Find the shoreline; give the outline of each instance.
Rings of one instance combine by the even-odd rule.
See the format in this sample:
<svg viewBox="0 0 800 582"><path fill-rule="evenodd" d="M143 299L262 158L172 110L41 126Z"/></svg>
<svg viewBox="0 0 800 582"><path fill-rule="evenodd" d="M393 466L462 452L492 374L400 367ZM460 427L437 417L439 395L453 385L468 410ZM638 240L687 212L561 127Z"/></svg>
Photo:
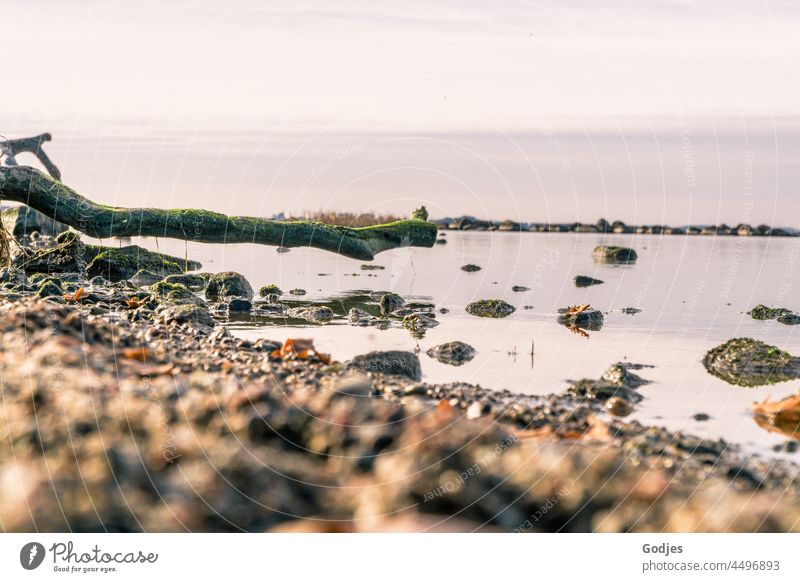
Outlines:
<svg viewBox="0 0 800 582"><path fill-rule="evenodd" d="M662 225L628 225L621 221L608 222L603 218L593 224L577 222L567 223L521 223L509 220L498 221L482 220L471 217L459 217L430 220L441 230L508 232L536 232L540 233L567 232L586 234L641 234L664 235L713 236L798 237L800 233L797 229L785 227L772 227L763 224L756 226L743 223L731 227L726 224L714 225L693 225L677 227Z"/></svg>
<svg viewBox="0 0 800 582"><path fill-rule="evenodd" d="M563 392L541 396L491 390L467 383L433 384L421 381L419 356L411 352L374 352L343 362L315 350L312 340L297 339L281 344L264 338L253 341L233 337L217 316L220 306L253 302L252 310L277 308L280 300L237 297L226 301L224 289L249 294L242 278L190 273L150 282L110 281L78 271L37 276L8 268L0 270L0 370L5 384L1 408L7 437L0 442L0 472L19 484L0 492L0 519L8 531L419 531L794 531L800 527L792 517L800 511L800 470L794 462L744 454L735 444L674 432L610 413L606 391L637 401L637 387L647 382L647 367L615 363L600 380L580 379Z"/></svg>

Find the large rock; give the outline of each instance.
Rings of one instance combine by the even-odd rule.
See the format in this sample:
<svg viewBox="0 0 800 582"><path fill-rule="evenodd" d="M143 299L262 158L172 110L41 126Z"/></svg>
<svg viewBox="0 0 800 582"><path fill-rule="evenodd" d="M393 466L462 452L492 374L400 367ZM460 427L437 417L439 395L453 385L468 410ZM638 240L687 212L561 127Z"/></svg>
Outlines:
<svg viewBox="0 0 800 582"><path fill-rule="evenodd" d="M800 359L776 347L751 338L734 338L708 351L704 358L703 363L708 372L731 384L750 387L771 384L800 378Z"/></svg>
<svg viewBox="0 0 800 582"><path fill-rule="evenodd" d="M242 298L251 301L254 296L254 292L250 284L242 274L228 271L216 274L210 277L207 283L205 291L206 298L212 300L217 300L230 299L236 297Z"/></svg>
<svg viewBox="0 0 800 582"><path fill-rule="evenodd" d="M131 279L138 271L143 270L162 277L184 273L184 266L191 270L201 268L201 264L195 261L186 261L180 258L151 251L135 245L131 245L118 248L87 245L85 258L88 264L87 271L90 277L101 276L113 282Z"/></svg>
<svg viewBox="0 0 800 582"><path fill-rule="evenodd" d="M22 269L27 273L65 273L72 272L83 273L86 269L84 256L85 246L77 232L67 231L56 237L56 245L52 247L35 251L25 250L20 250L14 258L12 264L15 267Z"/></svg>
<svg viewBox="0 0 800 582"><path fill-rule="evenodd" d="M394 350L395 351L376 351L357 356L348 363L350 367L369 372L406 377L416 381L421 380L421 367L419 359L416 355L410 352Z"/></svg>

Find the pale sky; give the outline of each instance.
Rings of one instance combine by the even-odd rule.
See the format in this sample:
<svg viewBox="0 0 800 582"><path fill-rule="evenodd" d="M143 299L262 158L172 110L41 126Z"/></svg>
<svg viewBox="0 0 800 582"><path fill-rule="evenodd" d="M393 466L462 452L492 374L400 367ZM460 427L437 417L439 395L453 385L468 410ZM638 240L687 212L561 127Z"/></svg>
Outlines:
<svg viewBox="0 0 800 582"><path fill-rule="evenodd" d="M513 1L465 0L441 2L293 1L202 1L0 0L4 51L1 134L19 136L50 130L56 138L50 149L68 184L106 204L197 205L246 214L321 208L404 212L421 200L438 215L470 213L486 217L531 220L595 220L601 216L639 222L765 222L800 226L800 5L794 1Z"/></svg>

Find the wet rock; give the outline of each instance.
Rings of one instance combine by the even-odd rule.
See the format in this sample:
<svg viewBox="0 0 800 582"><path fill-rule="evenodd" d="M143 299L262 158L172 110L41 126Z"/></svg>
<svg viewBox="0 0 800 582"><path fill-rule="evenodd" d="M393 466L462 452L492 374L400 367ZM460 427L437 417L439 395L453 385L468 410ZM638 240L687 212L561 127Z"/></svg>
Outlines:
<svg viewBox="0 0 800 582"><path fill-rule="evenodd" d="M413 313L405 316L403 319L403 326L413 332L420 332L437 326L440 324L434 318L424 314L418 313Z"/></svg>
<svg viewBox="0 0 800 582"><path fill-rule="evenodd" d="M254 293L250 284L242 274L235 272L229 271L216 274L211 276L208 281L205 290L205 295L207 299L214 300L221 300L235 298L242 298L250 301L254 298Z"/></svg>
<svg viewBox="0 0 800 582"><path fill-rule="evenodd" d="M67 231L56 237L56 246L35 251L20 250L12 261L12 266L23 270L27 273L41 272L48 273L85 272L86 266L84 258L85 246L77 232Z"/></svg>
<svg viewBox="0 0 800 582"><path fill-rule="evenodd" d="M606 410L611 414L615 416L622 417L628 416L633 410L633 408L629 401L619 397L615 396L610 398L606 402Z"/></svg>
<svg viewBox="0 0 800 582"><path fill-rule="evenodd" d="M480 317L495 318L503 318L514 313L515 309L514 307L502 300L480 300L467 305L466 310L469 314Z"/></svg>
<svg viewBox="0 0 800 582"><path fill-rule="evenodd" d="M183 273L185 266L191 269L201 267L200 263L193 261L186 261L180 258L151 251L136 245L131 245L118 248L87 245L84 254L84 258L88 264L87 270L89 277L102 276L113 282L129 280L141 269L165 277L170 275Z"/></svg>
<svg viewBox="0 0 800 582"><path fill-rule="evenodd" d="M569 308L563 308L559 309L559 314L558 322L569 327L575 327L588 330L599 331L603 327L604 317L601 311L590 307L580 310L576 310Z"/></svg>
<svg viewBox="0 0 800 582"><path fill-rule="evenodd" d="M419 359L414 353L404 351L394 350L392 351L376 351L357 356L348 363L350 367L362 370L368 372L397 376L402 376L418 382L421 378L421 367Z"/></svg>
<svg viewBox="0 0 800 582"><path fill-rule="evenodd" d="M154 273L142 269L138 271L129 279L131 283L138 287L150 286L163 279L163 277Z"/></svg>
<svg viewBox="0 0 800 582"><path fill-rule="evenodd" d="M215 323L212 317L207 309L194 304L180 304L176 305L170 305L159 312L159 322L166 324L174 323L183 324L187 324L195 326L202 326L213 327Z"/></svg>
<svg viewBox="0 0 800 582"><path fill-rule="evenodd" d="M258 295L263 298L267 298L273 296L281 296L283 293L281 289L275 284L269 284L261 287L258 292Z"/></svg>
<svg viewBox="0 0 800 582"><path fill-rule="evenodd" d="M710 350L702 360L707 371L731 384L743 386L757 386L787 381L800 377L800 359L776 347L751 338L734 338Z"/></svg>
<svg viewBox="0 0 800 582"><path fill-rule="evenodd" d="M289 309L288 314L291 317L308 321L314 323L326 323L332 320L335 314L332 309L326 306L307 306Z"/></svg>
<svg viewBox="0 0 800 582"><path fill-rule="evenodd" d="M367 264L361 264L360 269L365 271L380 270L385 270L385 267L381 265Z"/></svg>
<svg viewBox="0 0 800 582"><path fill-rule="evenodd" d="M700 422L704 422L710 420L711 416L706 413L697 413L692 416L693 420Z"/></svg>
<svg viewBox="0 0 800 582"><path fill-rule="evenodd" d="M515 292L526 292L530 290L531 289L525 286L524 286L514 285L516 286L512 286L512 291Z"/></svg>
<svg viewBox="0 0 800 582"><path fill-rule="evenodd" d="M252 308L252 303L247 300L238 298L234 298L226 303L226 311L229 313L249 313Z"/></svg>
<svg viewBox="0 0 800 582"><path fill-rule="evenodd" d="M353 307L348 313L348 320L351 325L358 326L370 326L379 324L381 320L378 318L373 316L364 310Z"/></svg>
<svg viewBox="0 0 800 582"><path fill-rule="evenodd" d="M0 284L23 287L27 285L28 281L27 275L23 269L15 267L4 267L0 269Z"/></svg>
<svg viewBox="0 0 800 582"><path fill-rule="evenodd" d="M53 279L49 279L42 283L37 292L37 295L42 298L50 297L55 296L61 296L64 292L61 286L59 281Z"/></svg>
<svg viewBox="0 0 800 582"><path fill-rule="evenodd" d="M177 284L181 284L192 290L199 291L205 287L206 280L202 275L190 273L185 273L181 274L169 275L164 280L168 283Z"/></svg>
<svg viewBox="0 0 800 582"><path fill-rule="evenodd" d="M643 310L637 308L631 307L626 307L621 309L621 313L629 315L634 315L639 313Z"/></svg>
<svg viewBox="0 0 800 582"><path fill-rule="evenodd" d="M23 205L21 206L4 210L2 214L3 221L8 224L8 228L16 239L21 239L34 233L38 235L51 236L56 236L68 230L68 226L50 218L28 206Z"/></svg>
<svg viewBox="0 0 800 582"><path fill-rule="evenodd" d="M461 267L461 270L468 272L476 272L481 270L481 267L477 265L473 264L466 264Z"/></svg>
<svg viewBox="0 0 800 582"><path fill-rule="evenodd" d="M303 296L307 294L306 290L299 288L295 289L289 290L289 294L296 296Z"/></svg>
<svg viewBox="0 0 800 582"><path fill-rule="evenodd" d="M760 304L753 308L748 314L755 320L766 320L777 319L782 316L788 315L792 315L792 311L786 308L770 307Z"/></svg>
<svg viewBox="0 0 800 582"><path fill-rule="evenodd" d="M435 346L426 351L428 356L443 363L452 365L459 366L473 359L476 353L474 348L468 344L460 341L454 341Z"/></svg>
<svg viewBox="0 0 800 582"><path fill-rule="evenodd" d="M382 314L387 315L392 313L404 305L405 302L402 297L395 293L386 293L381 296L379 303Z"/></svg>
<svg viewBox="0 0 800 582"><path fill-rule="evenodd" d="M649 382L629 371L636 365L617 363L609 367L604 373L599 380L583 379L571 384L567 392L577 398L582 399L608 401L614 397L629 403L636 403L642 400L641 395L635 389ZM621 410L619 404L616 409Z"/></svg>
<svg viewBox="0 0 800 582"><path fill-rule="evenodd" d="M150 286L151 295L159 298L165 302L179 303L194 302L197 298L188 288L181 284L174 283L168 283L162 280Z"/></svg>
<svg viewBox="0 0 800 582"><path fill-rule="evenodd" d="M100 287L104 287L108 286L111 282L101 276L97 276L90 279L89 284L92 286Z"/></svg>
<svg viewBox="0 0 800 582"><path fill-rule="evenodd" d="M592 251L592 257L596 262L613 264L620 263L629 263L637 260L637 253L632 249L627 247L599 245Z"/></svg>
<svg viewBox="0 0 800 582"><path fill-rule="evenodd" d="M793 313L787 313L789 314L784 314L778 317L777 320L780 323L786 325L796 325L800 324L800 315Z"/></svg>
<svg viewBox="0 0 800 582"><path fill-rule="evenodd" d="M581 275L577 275L574 279L574 285L581 288L596 285L603 284L604 281L587 276Z"/></svg>

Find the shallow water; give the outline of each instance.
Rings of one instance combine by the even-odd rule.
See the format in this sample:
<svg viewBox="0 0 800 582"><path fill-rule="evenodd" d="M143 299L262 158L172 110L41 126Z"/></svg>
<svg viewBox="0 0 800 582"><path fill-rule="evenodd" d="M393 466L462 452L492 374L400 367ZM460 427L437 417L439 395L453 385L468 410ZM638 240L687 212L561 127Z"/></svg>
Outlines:
<svg viewBox="0 0 800 582"><path fill-rule="evenodd" d="M252 245L188 245L189 257L202 261L207 271L235 270L244 273L255 287L274 282L285 291L301 287L309 292L302 300L346 299L356 291L394 291L406 297L448 308L450 313L436 315L440 325L417 340L402 328L379 329L353 327L338 319L324 326L298 323L279 327L232 321L231 328L239 337L279 339L301 336L313 338L318 349L342 360L375 349L420 349L424 380L432 382L465 381L518 392L543 394L565 390L568 379L597 378L612 363L622 360L655 366L639 373L653 382L639 389L644 398L631 417L642 422L740 443L749 451L775 455L771 448L787 439L759 428L748 413L751 402L768 397L781 398L798 390L797 381L755 388L733 386L708 374L700 361L707 350L733 337L749 336L774 344L796 355L800 354L800 330L774 321L754 321L745 313L759 302L800 310L800 238L762 238L463 232L446 231L447 244L428 249L400 249L383 253L373 262L386 270L362 271L359 262L312 249L297 249L281 254L271 247ZM558 307L588 303L606 313L602 330L590 333L587 339L556 323ZM459 368L442 364L424 355L428 348L450 340L462 340L477 348L477 357ZM619 244L635 248L640 256L636 264L623 266L597 265L590 256L597 244ZM473 317L463 310L470 301L487 298L503 298L518 309L512 316L497 320ZM577 273L605 280L604 284L578 290L571 281ZM159 240L160 250L184 256L184 242ZM468 262L483 268L472 274L459 269ZM695 413L707 413L712 418L704 423L691 418ZM642 310L633 316L620 311L627 306ZM134 241L155 250L153 239ZM511 291L516 284L531 288L526 292Z"/></svg>

